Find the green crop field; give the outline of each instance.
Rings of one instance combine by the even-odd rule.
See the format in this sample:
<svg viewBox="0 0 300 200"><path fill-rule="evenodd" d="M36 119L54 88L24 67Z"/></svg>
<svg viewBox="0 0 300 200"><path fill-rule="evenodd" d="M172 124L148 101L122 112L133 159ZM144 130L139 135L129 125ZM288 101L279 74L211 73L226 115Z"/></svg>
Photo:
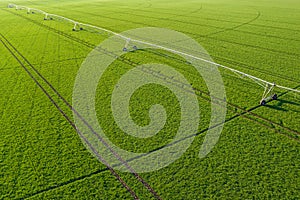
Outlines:
<svg viewBox="0 0 300 200"><path fill-rule="evenodd" d="M273 83L297 90L300 90L300 2L296 0L243 0L172 0L63 0L59 1L51 0L0 0L0 7L0 153L0 199L133 199L132 195L116 177L110 167L101 162L90 152L80 136L80 129L74 130L73 92L77 74L89 53L99 44L112 36L106 32L86 28L82 30L72 31L74 25L55 17L51 20L44 20L44 15L37 13L28 14L26 9L7 8L9 3L30 7L110 30L117 33L137 28L150 27L164 28L180 32L194 39L204 48L215 62ZM129 51L117 59L107 68L96 87L95 106L98 122L108 139L119 148L136 153L156 152L170 143L180 128L181 113L180 102L171 90L164 86L152 83L138 88L131 97L128 110L133 121L140 126L147 126L152 120L149 111L152 105L160 104L164 107L167 119L165 125L154 137L140 138L129 135L122 130L115 121L111 101L113 92L122 76L139 65L150 63L159 63L171 66L186 78L196 95L199 108L199 126L193 142L180 158L163 168L150 172L138 173L141 178L163 199L300 199L300 95L295 92L275 87L273 92L278 94L278 100L270 101L264 106L259 105L264 89L258 83L219 67L226 91L227 111L225 122L217 126L225 125L218 141L210 153L205 158L199 158L199 152L208 131L216 127L210 127L212 101L209 89L204 80L184 58L171 52L156 49ZM115 168L116 173L131 189L139 199L153 199L157 198L133 174ZM162 71L150 75L161 75L164 81L169 81ZM104 51L102 53L114 56L114 52ZM125 161L130 166L133 161Z"/></svg>

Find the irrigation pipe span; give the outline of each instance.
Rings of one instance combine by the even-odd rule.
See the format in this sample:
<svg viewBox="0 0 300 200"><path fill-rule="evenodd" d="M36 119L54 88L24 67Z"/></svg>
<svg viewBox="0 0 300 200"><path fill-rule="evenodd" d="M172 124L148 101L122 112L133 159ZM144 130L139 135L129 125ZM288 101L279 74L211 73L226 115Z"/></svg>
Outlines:
<svg viewBox="0 0 300 200"><path fill-rule="evenodd" d="M54 14L48 13L44 11L37 9L19 5L13 4L8 4L8 8L14 8L17 10L27 10L27 13L34 12L43 14L45 17L44 19L46 20L52 17L56 17L74 24L74 26L73 30L75 30L79 25L79 27L83 26L109 33L118 37L122 39L126 42L126 46L130 42L134 42L134 43L146 45L177 54L184 56L186 56L196 60L202 61L230 71L243 77L245 77L253 81L264 88L265 90L261 102L262 106L266 103L267 97L273 89L277 87L278 88L288 91L300 94L300 90L295 89L284 86L278 85L254 76L232 68L226 66L215 62L211 61L186 53L176 50L168 48L163 46L148 42L130 38L118 33L112 31L107 29L92 25L79 22L76 21L65 17ZM277 98L277 94L276 96L273 96L273 98Z"/></svg>

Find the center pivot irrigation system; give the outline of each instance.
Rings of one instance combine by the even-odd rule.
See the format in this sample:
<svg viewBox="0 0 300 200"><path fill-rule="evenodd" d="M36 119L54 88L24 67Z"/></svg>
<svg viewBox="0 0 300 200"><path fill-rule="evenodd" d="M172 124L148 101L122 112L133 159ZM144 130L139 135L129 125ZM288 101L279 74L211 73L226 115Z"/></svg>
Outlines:
<svg viewBox="0 0 300 200"><path fill-rule="evenodd" d="M261 101L260 100L260 105L266 105L268 101L273 100L277 100L278 96L277 94L272 93L275 88L279 88L288 91L292 92L296 94L300 94L300 90L295 89L275 84L262 79L229 67L189 54L152 43L144 41L133 39L107 29L84 23L78 22L68 18L54 14L51 14L41 10L13 4L8 4L8 8L14 8L17 10L27 10L27 13L30 14L40 13L40 14L44 15L44 20L51 20L54 18L58 18L69 22L74 24L72 31L83 30L83 27L88 27L100 31L106 32L121 38L124 39L125 45L122 51L128 51L128 47L131 41L137 44L149 45L148 46L174 53L189 57L198 60L211 64L229 71L237 75L242 78L246 78L251 80L262 87L264 90ZM138 50L137 46L133 46L133 50Z"/></svg>

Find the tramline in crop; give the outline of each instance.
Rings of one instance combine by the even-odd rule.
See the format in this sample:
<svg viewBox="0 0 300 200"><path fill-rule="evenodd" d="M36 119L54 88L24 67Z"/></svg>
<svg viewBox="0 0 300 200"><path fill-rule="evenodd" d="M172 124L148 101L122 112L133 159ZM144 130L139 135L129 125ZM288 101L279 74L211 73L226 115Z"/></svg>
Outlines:
<svg viewBox="0 0 300 200"><path fill-rule="evenodd" d="M277 100L278 95L276 93L272 93L275 88L277 88L292 92L298 95L300 94L300 90L295 89L284 86L278 85L249 74L243 72L212 61L207 60L196 55L192 55L178 50L169 48L149 42L131 38L123 35L104 28L88 24L83 23L61 16L55 14L51 14L41 10L24 6L13 4L8 4L8 8L14 8L17 10L27 10L28 14L40 13L44 15L44 20L53 20L53 18L58 18L66 21L70 23L74 24L73 31L82 30L85 28L83 27L91 28L99 31L103 31L116 36L124 40L125 45L124 46L123 51L129 51L129 46L131 42L137 44L132 47L133 51L138 49L138 44L145 45L170 52L189 57L193 59L202 61L211 64L229 71L235 74L241 78L246 78L254 82L263 88L264 90L262 97L260 101L260 105L266 105L268 101L273 100Z"/></svg>

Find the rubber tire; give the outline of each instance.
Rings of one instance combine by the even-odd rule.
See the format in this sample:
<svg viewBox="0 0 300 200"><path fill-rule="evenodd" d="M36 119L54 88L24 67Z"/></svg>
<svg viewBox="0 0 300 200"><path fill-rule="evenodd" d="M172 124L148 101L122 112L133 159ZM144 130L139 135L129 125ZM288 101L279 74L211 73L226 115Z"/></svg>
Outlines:
<svg viewBox="0 0 300 200"><path fill-rule="evenodd" d="M265 106L267 104L266 100L262 100L260 103L260 105Z"/></svg>

